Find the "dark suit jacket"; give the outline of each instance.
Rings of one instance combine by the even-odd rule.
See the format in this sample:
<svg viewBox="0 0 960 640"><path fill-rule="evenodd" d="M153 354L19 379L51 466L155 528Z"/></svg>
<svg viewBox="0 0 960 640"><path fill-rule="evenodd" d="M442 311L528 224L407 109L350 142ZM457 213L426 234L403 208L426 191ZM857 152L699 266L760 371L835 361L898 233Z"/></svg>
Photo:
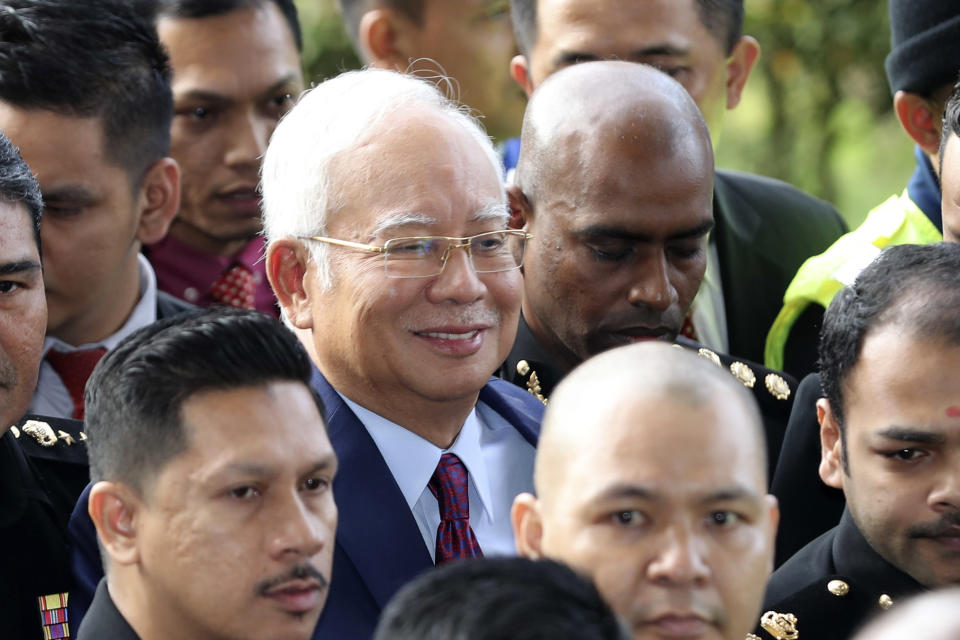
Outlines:
<svg viewBox="0 0 960 640"><path fill-rule="evenodd" d="M796 615L799 637L821 640L848 640L869 618L882 612L880 597L885 594L896 603L905 597L921 592L924 587L879 556L865 540L849 513L845 511L838 525L808 544L788 562L775 571L769 582L762 610ZM843 596L832 592L828 587L833 580L843 581L848 590ZM772 637L759 629L756 634L765 639Z"/></svg>
<svg viewBox="0 0 960 640"><path fill-rule="evenodd" d="M179 314L194 308L195 306L172 296L162 291L158 291L157 306L157 319L165 319Z"/></svg>
<svg viewBox="0 0 960 640"><path fill-rule="evenodd" d="M847 230L845 222L832 206L780 181L746 173L718 170L715 175L714 198L715 238L719 259L729 342L729 353L736 357L763 363L766 334L783 305L783 295L801 264L809 257L821 253Z"/></svg>
<svg viewBox="0 0 960 640"><path fill-rule="evenodd" d="M754 376L750 384L744 383L757 402L764 424L768 454L768 476L772 477L774 467L777 461L788 420L790 416L797 384L789 375L774 371L755 363L707 350L700 344L679 336L676 343L710 358L722 368L732 373L734 364L747 370ZM557 365L532 333L521 315L514 346L498 372L501 377L546 400L566 373ZM775 395L766 382L769 376L780 377L786 397Z"/></svg>
<svg viewBox="0 0 960 640"><path fill-rule="evenodd" d="M433 565L414 518L376 445L360 421L320 373L315 370L311 384L324 401L328 434L339 461L339 471L333 488L339 514L330 593L313 638L362 640L372 636L381 610L398 589L415 576ZM544 406L525 392L502 380L492 379L480 391L479 401L486 404L514 426L527 441L536 446ZM77 590L88 603L103 573L93 525L87 513L88 488L81 497L70 521L73 568L79 584ZM79 619L84 613L71 605L71 620Z"/></svg>
<svg viewBox="0 0 960 640"><path fill-rule="evenodd" d="M778 498L781 516L777 539L775 565L780 566L810 541L834 527L839 521L846 503L842 491L825 485L819 477L819 466L821 457L820 432L815 406L822 393L818 374L811 374L803 379L798 390L771 485L772 493Z"/></svg>

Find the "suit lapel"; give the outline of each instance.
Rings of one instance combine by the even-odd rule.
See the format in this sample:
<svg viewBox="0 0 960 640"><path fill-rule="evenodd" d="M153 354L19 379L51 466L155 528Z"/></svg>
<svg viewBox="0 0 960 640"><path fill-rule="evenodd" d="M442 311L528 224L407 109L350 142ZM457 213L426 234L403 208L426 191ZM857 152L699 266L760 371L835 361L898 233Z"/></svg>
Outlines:
<svg viewBox="0 0 960 640"><path fill-rule="evenodd" d="M337 543L347 555L380 607L384 607L399 588L413 577L433 565L415 520L390 471L364 426L320 373L315 370L311 384L320 395L325 405L329 437L339 460L339 471L334 484L334 494L339 512Z"/></svg>
<svg viewBox="0 0 960 640"><path fill-rule="evenodd" d="M487 405L499 414L519 432L529 444L536 448L539 435L539 429L545 406L531 395L509 382L492 377L485 386L481 389L478 400Z"/></svg>

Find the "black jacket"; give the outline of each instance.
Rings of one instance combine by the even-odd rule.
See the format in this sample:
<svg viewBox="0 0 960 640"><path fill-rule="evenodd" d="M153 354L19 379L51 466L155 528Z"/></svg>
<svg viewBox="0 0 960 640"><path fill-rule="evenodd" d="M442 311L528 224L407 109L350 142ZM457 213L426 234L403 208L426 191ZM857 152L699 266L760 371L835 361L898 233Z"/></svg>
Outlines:
<svg viewBox="0 0 960 640"><path fill-rule="evenodd" d="M82 622L76 640L139 640L139 637L123 617L116 607L107 588L105 577L99 583L90 607Z"/></svg>
<svg viewBox="0 0 960 640"><path fill-rule="evenodd" d="M823 640L848 640L867 620L880 613L892 603L923 591L921 585L879 556L863 537L849 513L845 511L838 525L810 543L774 573L769 582L762 610L796 615L799 638ZM756 630L760 638L769 639L772 635Z"/></svg>
<svg viewBox="0 0 960 640"><path fill-rule="evenodd" d="M44 639L42 614L45 608L48 625L62 624L66 613L66 604L58 595L71 591L72 582L66 538L67 521L74 504L89 479L86 447L82 433L82 423L67 419L27 416L0 436L0 639L39 640Z"/></svg>

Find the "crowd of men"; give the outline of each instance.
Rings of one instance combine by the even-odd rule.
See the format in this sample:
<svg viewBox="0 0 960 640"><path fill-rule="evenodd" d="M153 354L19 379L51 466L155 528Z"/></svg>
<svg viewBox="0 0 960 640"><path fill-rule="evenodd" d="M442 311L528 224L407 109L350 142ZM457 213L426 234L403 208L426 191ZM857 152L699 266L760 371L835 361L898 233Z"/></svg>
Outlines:
<svg viewBox="0 0 960 640"><path fill-rule="evenodd" d="M300 23L292 0L0 0L0 638L96 639L593 640L957 637L960 574L960 346L960 8L937 0L889 0L892 48L886 64L896 115L916 146L917 169L903 193L881 204L852 232L831 205L770 178L718 169L713 162L726 110L736 108L761 46L744 33L741 0L340 0L349 34L368 67L303 87Z"/></svg>

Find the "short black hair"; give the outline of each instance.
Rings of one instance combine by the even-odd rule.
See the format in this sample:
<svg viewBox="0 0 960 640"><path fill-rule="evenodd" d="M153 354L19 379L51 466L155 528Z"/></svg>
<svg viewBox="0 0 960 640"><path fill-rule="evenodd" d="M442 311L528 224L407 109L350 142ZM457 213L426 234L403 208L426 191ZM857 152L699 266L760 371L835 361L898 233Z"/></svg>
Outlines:
<svg viewBox="0 0 960 640"><path fill-rule="evenodd" d="M298 51L302 51L302 32L297 9L293 0L157 0L159 17L195 19L222 15L247 8L258 7L268 2L275 4L281 11L291 31Z"/></svg>
<svg viewBox="0 0 960 640"><path fill-rule="evenodd" d="M951 136L960 135L960 80L955 85L946 103L943 119L939 150L939 159L942 173L944 151L948 140Z"/></svg>
<svg viewBox="0 0 960 640"><path fill-rule="evenodd" d="M18 149L13 144L6 135L0 132L0 201L14 205L22 204L30 217L38 250L40 250L40 227L43 204L40 189L36 178L21 156Z"/></svg>
<svg viewBox="0 0 960 640"><path fill-rule="evenodd" d="M125 339L98 364L86 387L85 404L91 479L123 482L141 493L167 462L184 451L188 444L182 418L182 405L189 397L201 392L260 386L283 381L301 382L309 388L312 370L308 356L293 334L273 318L259 312L224 308L199 309L148 325ZM322 418L324 411L318 396L313 394Z"/></svg>
<svg viewBox="0 0 960 640"><path fill-rule="evenodd" d="M421 575L398 592L385 609L375 634L374 640L562 640L629 640L626 630L591 582L564 565L551 560L535 561L520 557L495 557L455 562Z"/></svg>
<svg viewBox="0 0 960 640"><path fill-rule="evenodd" d="M340 8L348 34L359 52L359 28L362 17L366 12L373 8L384 6L392 8L406 16L416 25L423 25L424 6L425 0L339 0Z"/></svg>
<svg viewBox="0 0 960 640"><path fill-rule="evenodd" d="M845 417L844 385L859 360L865 338L870 332L891 325L902 326L907 333L952 345L960 344L960 244L939 243L928 245L899 245L888 247L860 273L853 284L842 289L834 298L824 315L819 348L819 361L822 392L829 402L843 438Z"/></svg>
<svg viewBox="0 0 960 640"><path fill-rule="evenodd" d="M726 53L730 54L742 35L744 16L744 0L694 0L702 23L723 45ZM511 11L515 37L521 52L528 57L536 42L538 30L537 11L538 0L511 0Z"/></svg>
<svg viewBox="0 0 960 640"><path fill-rule="evenodd" d="M84 118L95 117L103 121L106 155L113 163L128 170L133 186L139 186L146 168L169 153L173 105L170 83L171 73L168 56L160 44L147 4L135 0L1 0L0 5L0 99L20 109L43 109L67 116Z"/></svg>

